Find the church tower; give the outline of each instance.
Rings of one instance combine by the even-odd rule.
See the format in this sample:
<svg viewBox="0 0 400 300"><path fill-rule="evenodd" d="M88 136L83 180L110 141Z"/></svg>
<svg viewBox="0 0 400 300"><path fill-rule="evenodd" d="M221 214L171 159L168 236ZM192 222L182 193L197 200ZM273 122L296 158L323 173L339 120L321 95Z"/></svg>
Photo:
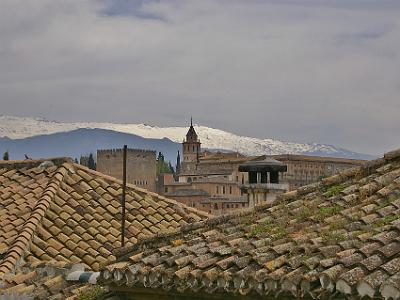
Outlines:
<svg viewBox="0 0 400 300"><path fill-rule="evenodd" d="M196 132L193 126L192 119L191 117L191 125L186 135L186 139L183 142L183 162L198 162L199 160L199 156L201 148L200 149L201 144Z"/></svg>

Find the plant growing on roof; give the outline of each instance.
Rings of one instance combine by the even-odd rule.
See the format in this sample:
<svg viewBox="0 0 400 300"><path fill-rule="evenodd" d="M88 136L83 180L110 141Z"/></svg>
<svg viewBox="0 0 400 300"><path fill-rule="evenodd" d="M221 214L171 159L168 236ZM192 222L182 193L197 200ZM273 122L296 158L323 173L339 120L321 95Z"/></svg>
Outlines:
<svg viewBox="0 0 400 300"><path fill-rule="evenodd" d="M98 299L106 293L106 289L98 285L95 285L83 290L79 295L77 299L80 300L94 300Z"/></svg>
<svg viewBox="0 0 400 300"><path fill-rule="evenodd" d="M400 215L391 215L387 216L383 217L385 218L379 219L375 224L374 222L373 227L378 228L382 227L391 223L394 221L398 220L400 217Z"/></svg>
<svg viewBox="0 0 400 300"><path fill-rule="evenodd" d="M325 242L333 242L337 243L338 242L344 241L346 240L346 236L338 230L329 230L331 229L321 232L321 236Z"/></svg>
<svg viewBox="0 0 400 300"><path fill-rule="evenodd" d="M330 217L339 213L342 209L343 208L336 204L335 204L331 206L321 207L319 209L315 216L317 220L318 221L322 221L326 218Z"/></svg>
<svg viewBox="0 0 400 300"><path fill-rule="evenodd" d="M330 186L327 190L323 195L328 198L338 195L341 192L349 185L346 184L337 184L339 185L334 185Z"/></svg>
<svg viewBox="0 0 400 300"><path fill-rule="evenodd" d="M273 219L269 217L267 217L258 224L254 226L248 235L248 237L264 236L264 235L268 234L272 239L273 240L277 240L287 235L287 233L286 229L284 225L273 221Z"/></svg>
<svg viewBox="0 0 400 300"><path fill-rule="evenodd" d="M300 222L304 221L309 217L312 215L312 210L308 207L302 207L295 216L298 221Z"/></svg>
<svg viewBox="0 0 400 300"><path fill-rule="evenodd" d="M397 197L393 195L390 196L385 198L384 199L375 209L375 211L377 211L385 207L393 202L397 199Z"/></svg>

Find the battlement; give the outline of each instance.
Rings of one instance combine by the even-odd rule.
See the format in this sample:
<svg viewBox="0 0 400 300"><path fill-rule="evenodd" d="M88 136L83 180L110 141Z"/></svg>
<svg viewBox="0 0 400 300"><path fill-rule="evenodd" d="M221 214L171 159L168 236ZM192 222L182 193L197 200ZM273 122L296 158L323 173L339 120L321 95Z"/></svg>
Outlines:
<svg viewBox="0 0 400 300"><path fill-rule="evenodd" d="M123 149L121 148L117 148L119 149L101 149L97 150L97 155L107 155L121 154L123 153ZM127 153L138 154L147 154L156 156L156 151L152 150L143 149L129 148L127 149Z"/></svg>
<svg viewBox="0 0 400 300"><path fill-rule="evenodd" d="M128 182L138 186L152 191L156 191L156 172L157 168L156 155L157 152L152 150L128 148L127 151L126 172ZM118 149L101 149L97 151L97 161L96 170L107 175L122 179L123 169L123 148Z"/></svg>

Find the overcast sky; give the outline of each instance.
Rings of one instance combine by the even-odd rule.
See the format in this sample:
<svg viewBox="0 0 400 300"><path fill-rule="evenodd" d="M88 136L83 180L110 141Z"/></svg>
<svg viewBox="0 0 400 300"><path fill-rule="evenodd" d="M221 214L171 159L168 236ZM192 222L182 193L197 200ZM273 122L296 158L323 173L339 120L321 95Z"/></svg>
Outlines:
<svg viewBox="0 0 400 300"><path fill-rule="evenodd" d="M269 137L293 141L328 143L360 152L378 155L400 146L400 0L232 0L154 1L122 0L0 0L0 114L41 117L63 121L100 121L144 123L159 125L186 125L192 114L196 123L241 134L263 138Z"/></svg>

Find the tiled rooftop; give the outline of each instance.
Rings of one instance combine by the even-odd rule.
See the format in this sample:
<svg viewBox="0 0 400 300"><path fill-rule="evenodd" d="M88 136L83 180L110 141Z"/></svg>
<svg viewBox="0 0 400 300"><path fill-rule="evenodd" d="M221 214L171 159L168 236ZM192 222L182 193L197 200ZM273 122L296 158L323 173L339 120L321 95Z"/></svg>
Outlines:
<svg viewBox="0 0 400 300"><path fill-rule="evenodd" d="M6 274L0 284L0 300L19 299L67 299L71 300L77 298L93 288L99 288L85 283L79 282L79 280L71 281L67 281L68 274L81 267L63 262L47 261L49 262L41 262L30 264L25 264L17 268L16 274Z"/></svg>
<svg viewBox="0 0 400 300"><path fill-rule="evenodd" d="M52 260L84 264L93 270L98 270L100 265L114 259L113 250L121 246L120 239L121 220L120 207L120 200L122 193L122 182L116 179L88 169L67 159L54 159L49 161L20 161L0 162L0 279L5 274L13 271L23 261L34 262ZM139 238L149 236L157 232L175 230L181 226L206 218L207 214L185 206L177 202L128 184L126 199L126 245L133 245Z"/></svg>
<svg viewBox="0 0 400 300"><path fill-rule="evenodd" d="M179 292L200 293L207 292L216 295L286 295L296 297L358 298L363 297L391 299L400 299L400 149L386 154L383 158L372 161L361 167L350 169L316 183L282 195L272 204L261 206L239 215L218 217L182 227L175 232L145 239L131 247L126 247L118 251L117 262L104 268L101 273L101 281L118 291L121 287L132 290L146 288Z"/></svg>

